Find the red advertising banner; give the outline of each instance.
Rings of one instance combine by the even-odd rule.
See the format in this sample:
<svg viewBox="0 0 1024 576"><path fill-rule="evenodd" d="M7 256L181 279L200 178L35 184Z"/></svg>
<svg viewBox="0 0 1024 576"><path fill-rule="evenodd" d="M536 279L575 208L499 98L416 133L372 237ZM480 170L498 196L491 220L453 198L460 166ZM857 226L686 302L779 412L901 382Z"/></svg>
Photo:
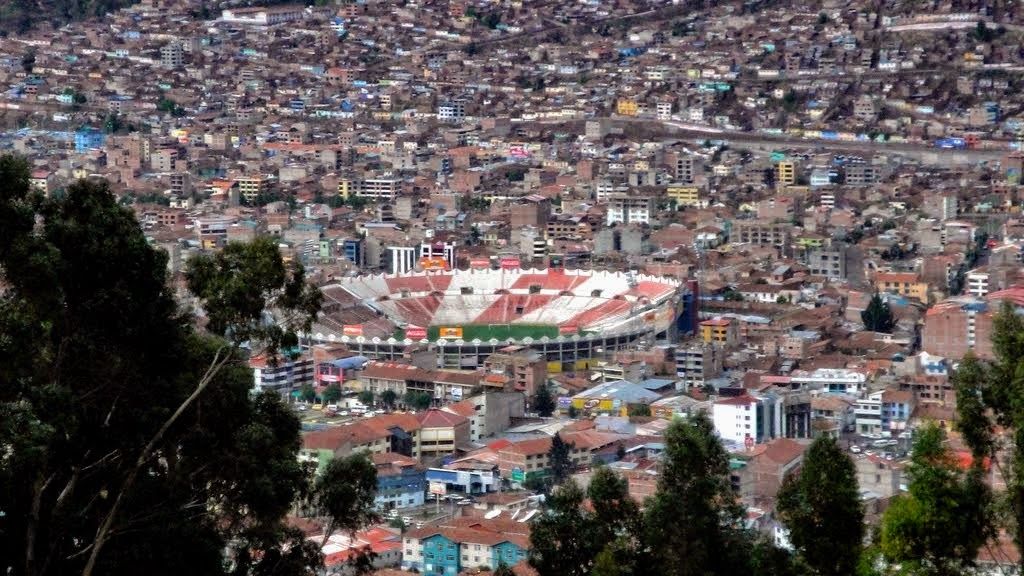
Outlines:
<svg viewBox="0 0 1024 576"><path fill-rule="evenodd" d="M412 325L408 325L405 330L405 337L409 339L416 340L422 340L427 338L427 328Z"/></svg>
<svg viewBox="0 0 1024 576"><path fill-rule="evenodd" d="M559 325L559 335L569 335L577 333L579 328L577 325Z"/></svg>
<svg viewBox="0 0 1024 576"><path fill-rule="evenodd" d="M363 335L363 329L362 325L343 325L343 335L350 337L358 337Z"/></svg>
<svg viewBox="0 0 1024 576"><path fill-rule="evenodd" d="M500 261L501 269L515 269L521 267L521 262L519 258L515 257L503 257Z"/></svg>
<svg viewBox="0 0 1024 576"><path fill-rule="evenodd" d="M476 269L483 269L490 268L490 260L481 258L479 259L471 259L470 263L470 267Z"/></svg>

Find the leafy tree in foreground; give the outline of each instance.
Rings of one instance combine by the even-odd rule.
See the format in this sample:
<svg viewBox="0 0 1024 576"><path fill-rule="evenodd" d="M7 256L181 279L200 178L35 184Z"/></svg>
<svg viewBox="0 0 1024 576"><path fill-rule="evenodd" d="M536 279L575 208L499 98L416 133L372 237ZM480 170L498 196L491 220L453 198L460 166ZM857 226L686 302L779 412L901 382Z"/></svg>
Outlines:
<svg viewBox="0 0 1024 576"><path fill-rule="evenodd" d="M895 326L895 322L889 304L883 300L877 291L872 297L866 309L861 312L861 318L866 330L884 333L891 333Z"/></svg>
<svg viewBox="0 0 1024 576"><path fill-rule="evenodd" d="M546 384L539 384L531 400L531 408L542 417L550 417L553 413L556 407L555 401L551 394L550 390Z"/></svg>
<svg viewBox="0 0 1024 576"><path fill-rule="evenodd" d="M0 546L0 572L33 576L53 574L137 574L141 565L150 574L307 574L321 564L320 552L283 521L298 496L307 491L308 475L295 457L301 444L297 419L276 394L251 395L252 374L234 342L195 332L190 318L179 312L166 276L166 256L149 245L132 213L118 205L104 183L80 182L70 185L62 199L47 199L29 192L27 164L5 155L0 158L0 332ZM256 327L268 304L259 305L259 296L238 288L220 313L226 335L234 325ZM280 286L259 283L280 304L288 302L288 286L301 286L290 279ZM296 311L296 326L309 321ZM210 270L210 278L227 276L222 271ZM240 261L239 277L249 262ZM288 339L285 328L275 334Z"/></svg>
<svg viewBox="0 0 1024 576"><path fill-rule="evenodd" d="M385 406L389 408L393 408L397 402L398 396L397 392L391 389L387 389L380 393L380 397L381 403Z"/></svg>
<svg viewBox="0 0 1024 576"><path fill-rule="evenodd" d="M552 442L548 454L549 461L548 462L552 478L555 483L559 484L568 478L571 472L572 466L570 455L573 448L573 443L567 443L556 433L552 438Z"/></svg>
<svg viewBox="0 0 1024 576"><path fill-rule="evenodd" d="M666 431L664 460L656 494L645 502L643 541L647 554L638 572L660 573L684 576L726 575L744 573L749 566L750 537L742 528L743 513L730 486L729 478L728 457L707 414L700 413L687 422L674 421Z"/></svg>
<svg viewBox="0 0 1024 576"><path fill-rule="evenodd" d="M886 559L910 569L912 573L942 576L962 574L973 566L979 548L995 534L988 510L991 499L989 488L984 482L982 466L978 461L966 472L962 472L955 457L947 446L944 432L934 424L918 430L912 458L907 471L909 478L908 493L897 497L885 513L882 521L880 541L881 551Z"/></svg>
<svg viewBox="0 0 1024 576"><path fill-rule="evenodd" d="M353 533L378 519L373 507L377 484L377 475L375 466L367 453L361 452L342 458L336 458L330 461L324 471L317 479L313 503L322 515L329 519L324 535L324 543L335 528Z"/></svg>
<svg viewBox="0 0 1024 576"><path fill-rule="evenodd" d="M956 392L958 418L957 427L970 449L975 462L988 462L999 470L1006 482L1005 510L994 516L999 528L1005 529L1012 536L1019 552L1024 548L1024 449L1024 404L1020 401L1024 394L1024 320L1009 302L1005 302L993 319L992 344L995 360L988 363L982 362L971 353L964 357L950 379ZM1009 438L1008 443L996 429L1002 429ZM1024 571L1024 555L1016 568Z"/></svg>
<svg viewBox="0 0 1024 576"><path fill-rule="evenodd" d="M72 184L61 199L45 199L29 192L27 164L11 157L0 157L0 364L0 560L0 572L16 574L137 574L141 565L147 574L309 575L323 562L318 549L283 521L297 498L309 489L307 472L295 457L301 445L298 420L276 394L251 395L252 372L237 346L243 337L253 345L281 345L295 340L291 330L310 323L317 301L305 286L300 269L286 269L278 253L256 248L231 248L225 256L200 257L199 295L216 331L231 340L196 332L190 318L180 313L169 288L165 254L148 245L132 213L118 206L105 184L82 181ZM253 264L279 281L248 284ZM265 324L268 306L286 320L274 329Z"/></svg>
<svg viewBox="0 0 1024 576"><path fill-rule="evenodd" d="M539 572L540 576L585 576L589 574L594 557L593 542L589 530L592 525L583 509L585 494L575 482L570 480L558 488L547 498L545 511L533 523L531 529L531 548L529 552L529 562Z"/></svg>
<svg viewBox="0 0 1024 576"><path fill-rule="evenodd" d="M806 564L821 576L847 576L854 573L859 561L864 535L864 518L854 464L833 438L823 437L814 441L805 456L799 475L791 475L785 481L778 495L777 511L790 534L790 540Z"/></svg>

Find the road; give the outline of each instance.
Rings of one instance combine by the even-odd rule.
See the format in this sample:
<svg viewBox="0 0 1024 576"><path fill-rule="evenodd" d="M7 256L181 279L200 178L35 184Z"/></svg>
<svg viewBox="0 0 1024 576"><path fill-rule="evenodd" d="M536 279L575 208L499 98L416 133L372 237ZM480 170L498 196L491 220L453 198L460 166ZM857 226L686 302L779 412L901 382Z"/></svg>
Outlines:
<svg viewBox="0 0 1024 576"><path fill-rule="evenodd" d="M664 137L697 140L718 140L733 144L739 143L751 148L767 151L780 148L813 150L818 149L842 152L854 152L864 154L894 154L914 158L926 164L939 165L958 165L973 164L985 161L998 161L1010 150L949 150L939 149L927 144L862 141L844 141L800 138L784 135L774 135L688 124L676 121L626 117L604 117L587 120L604 120L614 124L647 124L652 133ZM537 121L541 124L568 124L579 120L572 121L552 119Z"/></svg>

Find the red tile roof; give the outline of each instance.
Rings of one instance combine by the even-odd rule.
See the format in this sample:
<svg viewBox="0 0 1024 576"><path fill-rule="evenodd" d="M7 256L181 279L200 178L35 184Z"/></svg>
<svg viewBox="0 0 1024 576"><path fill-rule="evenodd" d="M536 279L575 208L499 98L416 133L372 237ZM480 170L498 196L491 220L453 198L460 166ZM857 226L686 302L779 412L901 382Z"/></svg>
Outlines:
<svg viewBox="0 0 1024 576"><path fill-rule="evenodd" d="M459 426L469 421L465 416L437 409L430 409L430 410L416 414L418 420L422 428L442 428Z"/></svg>
<svg viewBox="0 0 1024 576"><path fill-rule="evenodd" d="M715 401L715 404L726 405L749 405L757 402L757 399L749 395L744 394L739 396L722 398Z"/></svg>

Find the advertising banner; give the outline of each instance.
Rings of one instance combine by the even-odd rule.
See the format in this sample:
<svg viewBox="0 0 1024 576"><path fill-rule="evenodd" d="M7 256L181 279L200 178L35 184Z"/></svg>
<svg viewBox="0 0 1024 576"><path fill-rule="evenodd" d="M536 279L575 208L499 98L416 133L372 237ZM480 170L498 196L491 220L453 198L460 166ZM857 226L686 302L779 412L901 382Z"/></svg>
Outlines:
<svg viewBox="0 0 1024 576"><path fill-rule="evenodd" d="M405 337L409 339L416 340L422 340L427 338L427 332L426 328L412 325L408 325L405 330Z"/></svg>
<svg viewBox="0 0 1024 576"><path fill-rule="evenodd" d="M461 339L463 336L463 327L439 327L439 337L447 339Z"/></svg>

